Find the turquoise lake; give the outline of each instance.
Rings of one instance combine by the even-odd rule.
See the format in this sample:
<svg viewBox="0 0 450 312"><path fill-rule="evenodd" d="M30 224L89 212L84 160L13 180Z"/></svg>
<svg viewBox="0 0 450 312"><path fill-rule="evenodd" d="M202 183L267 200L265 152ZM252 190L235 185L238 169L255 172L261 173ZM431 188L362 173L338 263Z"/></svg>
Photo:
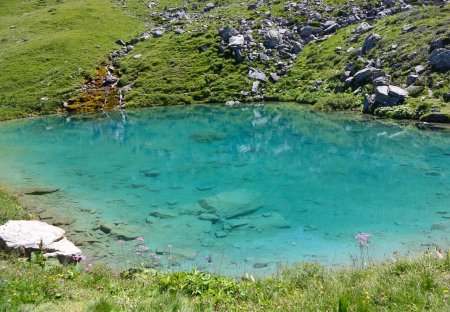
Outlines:
<svg viewBox="0 0 450 312"><path fill-rule="evenodd" d="M294 105L254 105L231 107L198 105L200 106L141 109L84 116L56 116L0 123L0 183L19 190L36 187L59 188L58 192L40 196L22 195L22 200L45 219L63 224L70 238L85 251L89 261L100 262L119 268L141 265L176 270L200 269L223 274L271 274L279 264L291 264L297 261L317 261L328 266L351 265L360 250L355 235L363 232L372 234L369 249L371 260L391 259L398 255L450 247L450 132L419 130L415 126L376 121L352 115L314 113Z"/></svg>

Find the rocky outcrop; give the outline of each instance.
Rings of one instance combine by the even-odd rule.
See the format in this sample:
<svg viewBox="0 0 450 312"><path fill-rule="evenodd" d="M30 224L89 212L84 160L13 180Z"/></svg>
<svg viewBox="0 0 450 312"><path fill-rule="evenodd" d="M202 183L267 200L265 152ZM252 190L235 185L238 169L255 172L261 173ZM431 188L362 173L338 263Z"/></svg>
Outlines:
<svg viewBox="0 0 450 312"><path fill-rule="evenodd" d="M60 261L71 262L81 259L82 251L65 237L65 230L40 221L22 221L9 221L0 227L0 246L8 250L14 250L27 255L34 251L42 250L44 256L49 257L58 258Z"/></svg>

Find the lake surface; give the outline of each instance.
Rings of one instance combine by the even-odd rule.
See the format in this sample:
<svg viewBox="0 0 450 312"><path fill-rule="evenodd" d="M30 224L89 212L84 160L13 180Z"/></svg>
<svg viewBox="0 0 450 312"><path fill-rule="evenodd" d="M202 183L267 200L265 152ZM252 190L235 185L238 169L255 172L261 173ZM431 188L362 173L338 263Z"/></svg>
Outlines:
<svg viewBox="0 0 450 312"><path fill-rule="evenodd" d="M444 248L450 247L450 133L418 130L412 125L387 124L349 115L312 113L297 106L279 105L224 107L200 106L143 109L84 116L58 116L0 123L0 182L20 190L32 187L59 188L58 192L40 196L23 195L22 200L50 223L60 222L68 232L68 237L81 246L91 262L99 261L120 268L142 265L174 270L199 269L225 274L267 274L275 271L277 264L290 264L297 261L318 261L328 266L349 265L360 252L355 235L363 232L372 234L369 249L371 259L389 259L398 252L434 250L434 244Z"/></svg>

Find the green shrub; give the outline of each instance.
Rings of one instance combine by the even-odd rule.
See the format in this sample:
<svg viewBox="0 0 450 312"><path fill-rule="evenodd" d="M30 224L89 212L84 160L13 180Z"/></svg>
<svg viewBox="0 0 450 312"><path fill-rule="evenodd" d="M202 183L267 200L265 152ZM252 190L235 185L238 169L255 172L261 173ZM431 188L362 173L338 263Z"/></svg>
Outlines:
<svg viewBox="0 0 450 312"><path fill-rule="evenodd" d="M362 102L360 98L352 94L342 93L333 94L324 96L319 98L315 106L315 108L321 111L343 110L347 110L355 108L360 106Z"/></svg>
<svg viewBox="0 0 450 312"><path fill-rule="evenodd" d="M418 119L422 113L419 111L413 108L409 105L407 104L403 104L405 105L400 105L389 107L379 107L374 110L374 115L380 117L396 119Z"/></svg>

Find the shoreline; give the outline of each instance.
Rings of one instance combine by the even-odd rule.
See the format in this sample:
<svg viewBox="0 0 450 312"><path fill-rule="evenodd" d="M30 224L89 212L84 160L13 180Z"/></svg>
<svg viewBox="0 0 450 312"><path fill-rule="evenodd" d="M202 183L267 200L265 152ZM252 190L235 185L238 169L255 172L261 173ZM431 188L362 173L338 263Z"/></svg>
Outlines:
<svg viewBox="0 0 450 312"><path fill-rule="evenodd" d="M365 114L358 110L353 109L349 110L334 110L326 112L315 110L312 105L303 103L275 101L266 101L262 102L243 102L234 106L236 107L250 105L248 106L273 105L295 105L313 112L325 114L339 114L350 115L357 117L369 119L370 121L400 125L413 125L424 130L450 132L450 122L438 123L420 121L416 119L395 119L380 117L369 114ZM127 108L115 108L86 113L57 111L52 113L14 119L0 120L0 124L12 122L32 120L36 118L54 117L56 116L60 117L64 116L69 118L83 116L83 117L112 112L126 112L130 110L154 109L176 107L180 106L184 107L207 106L217 107L215 106L227 107L226 103L197 103L193 104L160 105L150 106L139 106Z"/></svg>

